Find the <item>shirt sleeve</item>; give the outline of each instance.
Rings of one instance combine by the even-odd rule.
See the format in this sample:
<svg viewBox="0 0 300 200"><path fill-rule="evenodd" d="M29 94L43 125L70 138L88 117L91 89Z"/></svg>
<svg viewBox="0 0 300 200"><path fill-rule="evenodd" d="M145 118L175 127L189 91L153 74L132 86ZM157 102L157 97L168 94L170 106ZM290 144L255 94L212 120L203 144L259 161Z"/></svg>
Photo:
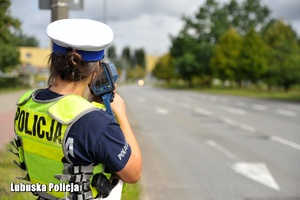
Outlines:
<svg viewBox="0 0 300 200"><path fill-rule="evenodd" d="M104 156L103 164L113 172L117 172L123 169L127 163L130 157L131 153L131 148L130 146L125 139L124 135L118 124L112 121L111 121L101 135L101 143L99 143L95 146L106 152Z"/></svg>
<svg viewBox="0 0 300 200"><path fill-rule="evenodd" d="M92 163L96 164L100 163L104 165L113 172L117 172L123 169L127 163L130 157L131 153L131 148L125 139L124 135L118 123L114 122L113 117L108 113L102 110L98 110L87 114L81 118L72 126L68 135L68 138L74 138L73 155L75 156L70 158L74 164L83 165L88 165Z"/></svg>

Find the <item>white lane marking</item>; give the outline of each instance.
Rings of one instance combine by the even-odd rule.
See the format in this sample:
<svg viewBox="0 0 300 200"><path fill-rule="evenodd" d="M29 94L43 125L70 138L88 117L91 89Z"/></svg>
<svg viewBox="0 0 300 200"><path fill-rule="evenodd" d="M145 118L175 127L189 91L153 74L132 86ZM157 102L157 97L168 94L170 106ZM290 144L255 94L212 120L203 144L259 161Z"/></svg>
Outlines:
<svg viewBox="0 0 300 200"><path fill-rule="evenodd" d="M221 117L221 120L226 123L233 126L236 126L242 129L252 133L256 132L256 129L253 127L249 125L245 124L239 123L229 118L223 117Z"/></svg>
<svg viewBox="0 0 300 200"><path fill-rule="evenodd" d="M213 113L210 111L197 107L195 107L195 112L196 112L203 115L211 117L209 116L213 116Z"/></svg>
<svg viewBox="0 0 300 200"><path fill-rule="evenodd" d="M240 163L235 163L232 167L235 172L243 175L266 186L276 190L280 190L280 188L271 174L267 167L264 163L252 163L238 162Z"/></svg>
<svg viewBox="0 0 300 200"><path fill-rule="evenodd" d="M228 150L223 147L214 141L212 140L207 140L206 143L207 144L210 146L211 146L215 148L228 157L228 158L233 159L238 159L237 156L236 156Z"/></svg>
<svg viewBox="0 0 300 200"><path fill-rule="evenodd" d="M230 107L225 106L221 106L222 109L234 114L243 115L247 114L246 113L246 111L242 109Z"/></svg>
<svg viewBox="0 0 300 200"><path fill-rule="evenodd" d="M300 144L284 139L277 136L272 136L271 135L270 140L275 141L279 143L284 144L290 147L300 150Z"/></svg>
<svg viewBox="0 0 300 200"><path fill-rule="evenodd" d="M256 104L255 104L252 106L253 108L254 109L262 111L266 111L267 109L267 107L262 105Z"/></svg>
<svg viewBox="0 0 300 200"><path fill-rule="evenodd" d="M221 120L226 123L233 126L237 126L237 122L236 122L233 120L225 117L221 117Z"/></svg>
<svg viewBox="0 0 300 200"><path fill-rule="evenodd" d="M164 115L167 115L169 112L169 110L167 109L156 106L155 108L157 113Z"/></svg>
<svg viewBox="0 0 300 200"><path fill-rule="evenodd" d="M254 127L244 124L240 124L240 128L244 129L245 130L253 133L257 131L256 130Z"/></svg>
<svg viewBox="0 0 300 200"><path fill-rule="evenodd" d="M293 111L292 111L281 109L277 110L276 113L283 115L284 115L292 117L296 117L297 115L297 113Z"/></svg>

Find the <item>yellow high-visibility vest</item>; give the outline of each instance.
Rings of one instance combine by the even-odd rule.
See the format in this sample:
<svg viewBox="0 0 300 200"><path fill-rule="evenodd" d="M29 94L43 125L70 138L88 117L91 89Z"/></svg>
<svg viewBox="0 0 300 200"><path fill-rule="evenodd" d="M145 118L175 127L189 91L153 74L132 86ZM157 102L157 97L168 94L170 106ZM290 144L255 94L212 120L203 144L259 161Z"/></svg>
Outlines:
<svg viewBox="0 0 300 200"><path fill-rule="evenodd" d="M51 100L43 101L34 99L39 90L32 90L25 93L17 102L17 111L15 117L14 129L16 134L21 140L21 146L19 149L20 163L24 162L30 179L31 183L35 184L39 183L49 187L49 184L60 184L61 182L54 177L57 174L62 174L64 167L62 160L67 151L62 148L68 148L68 147L65 143L66 136L71 125L84 115L94 110L106 108L101 104L92 104L80 96L76 95L67 95ZM51 191L47 190L46 193L54 196L58 198L63 198L65 194L59 191ZM93 175L102 171L102 165L98 165L94 168ZM96 189L90 186L94 197L97 195Z"/></svg>

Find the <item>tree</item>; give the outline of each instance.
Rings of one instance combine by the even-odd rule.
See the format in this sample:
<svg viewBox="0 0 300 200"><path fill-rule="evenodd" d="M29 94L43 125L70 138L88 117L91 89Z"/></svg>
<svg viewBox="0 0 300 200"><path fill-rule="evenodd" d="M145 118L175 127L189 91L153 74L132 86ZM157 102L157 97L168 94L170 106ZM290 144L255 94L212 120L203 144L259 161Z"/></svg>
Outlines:
<svg viewBox="0 0 300 200"><path fill-rule="evenodd" d="M19 20L14 18L9 15L9 8L11 4L10 0L2 0L0 3L0 53L1 51L0 58L0 71L8 71L15 67L19 62L19 53L16 47L17 45L17 38L14 33L20 30L20 24Z"/></svg>
<svg viewBox="0 0 300 200"><path fill-rule="evenodd" d="M203 6L200 7L194 16L190 17L183 17L184 24L183 28L176 37L171 37L171 44L170 52L172 57L182 60L182 57L185 53L192 54L198 65L191 68L195 70L193 73L187 73L192 76L196 76L204 78L211 78L211 69L210 62L213 52L214 46L218 43L220 36L224 34L231 27L235 28L243 37L253 27L258 29L264 26L270 11L265 7L260 5L260 0L247 0L242 4L238 4L236 0L231 0L229 3L222 6L215 0L206 0Z"/></svg>
<svg viewBox="0 0 300 200"><path fill-rule="evenodd" d="M269 85L269 86L274 85L283 87L287 92L293 84L299 83L300 77L300 49L298 43L297 35L290 25L285 24L282 20L273 20L266 28L263 33L263 38L269 48L268 62L268 66L267 73L265 78Z"/></svg>
<svg viewBox="0 0 300 200"><path fill-rule="evenodd" d="M178 37L176 37L172 38L172 46L170 52L170 54L174 61L174 64L175 70L178 74L180 78L187 81L189 85L193 85L192 81L194 76L201 76L202 74L201 70L203 70L201 63L197 62L195 55L196 55L198 44L196 43L194 38L188 36L184 29ZM189 64L191 64L194 66L189 66ZM186 58L190 60L185 60Z"/></svg>
<svg viewBox="0 0 300 200"><path fill-rule="evenodd" d="M226 33L221 36L218 43L215 47L213 53L210 64L214 77L218 78L224 82L226 80L231 81L235 81L238 83L242 80L238 77L240 77L239 62L240 54L242 46L243 39L237 32L235 28L230 28Z"/></svg>
<svg viewBox="0 0 300 200"><path fill-rule="evenodd" d="M170 55L171 54L166 54L162 56L161 56L156 63L155 67L152 72L155 77L159 79L165 80L169 83L175 76L175 72L174 67L172 63L172 59Z"/></svg>
<svg viewBox="0 0 300 200"><path fill-rule="evenodd" d="M39 46L39 42L38 41L35 37L31 36L28 36L20 32L21 33L16 34L17 40L17 46L35 47Z"/></svg>
<svg viewBox="0 0 300 200"><path fill-rule="evenodd" d="M127 70L127 75L126 73L127 77L126 78L130 80L136 80L144 78L146 74L146 70L141 67L138 64L135 68Z"/></svg>
<svg viewBox="0 0 300 200"><path fill-rule="evenodd" d="M107 50L107 55L109 59L113 62L115 62L117 58L116 49L114 45L111 45Z"/></svg>
<svg viewBox="0 0 300 200"><path fill-rule="evenodd" d="M175 66L180 75L181 75L182 79L186 81L189 87L193 87L194 86L192 77L196 77L195 76L194 72L198 70L198 65L199 65L194 55L188 52L185 52L180 58L176 59Z"/></svg>
<svg viewBox="0 0 300 200"><path fill-rule="evenodd" d="M268 18L270 14L270 10L265 6L260 5L260 0L248 0L244 1L241 5L238 4L236 0L232 0L227 4L225 4L224 9L226 9L228 14L228 18L230 22L231 26L235 27L240 34L244 35L249 32L252 28L259 30L265 26L268 22Z"/></svg>
<svg viewBox="0 0 300 200"><path fill-rule="evenodd" d="M117 56L116 49L114 45L110 45L107 50L107 54L106 52L107 57L110 62L114 63L115 66L117 70L119 77L121 76L124 65L123 67L122 63L123 65L122 60L118 59Z"/></svg>
<svg viewBox="0 0 300 200"><path fill-rule="evenodd" d="M136 49L134 52L134 65L138 65L139 66L143 69L146 69L145 53L144 49L140 48L142 49Z"/></svg>
<svg viewBox="0 0 300 200"><path fill-rule="evenodd" d="M257 81L261 79L266 71L266 62L267 62L265 54L265 45L261 38L256 31L255 31L253 27L245 36L242 46L240 54L239 63L242 74L241 75L242 80L245 80L253 82L251 83L256 83Z"/></svg>
<svg viewBox="0 0 300 200"><path fill-rule="evenodd" d="M180 62L184 62L183 57L191 59L185 64L193 60L199 64L196 65L194 64L187 69L187 71L178 70L179 72L183 72L186 80L188 74L195 76L205 78L203 77L208 77L209 81L208 85L210 85L211 75L211 70L209 65L214 45L215 45L217 41L219 36L225 32L229 27L227 20L226 13L220 7L216 0L206 0L203 6L199 8L198 12L195 14L194 18L183 18L185 22L185 26L183 30L185 38L184 42L188 42L189 46L191 46L191 50L185 54L185 52L181 54ZM192 72L189 70L195 70ZM192 80L192 76L190 79ZM183 50L186 51L186 49Z"/></svg>
<svg viewBox="0 0 300 200"><path fill-rule="evenodd" d="M122 52L121 59L124 66L125 64L125 68L133 68L132 63L131 52L129 47L127 46L125 47L124 48Z"/></svg>

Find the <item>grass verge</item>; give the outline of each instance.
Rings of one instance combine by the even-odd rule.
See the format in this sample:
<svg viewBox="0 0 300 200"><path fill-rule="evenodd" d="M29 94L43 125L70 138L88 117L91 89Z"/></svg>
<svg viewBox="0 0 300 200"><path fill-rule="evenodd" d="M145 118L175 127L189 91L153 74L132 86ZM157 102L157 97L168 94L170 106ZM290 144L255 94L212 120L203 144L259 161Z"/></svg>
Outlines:
<svg viewBox="0 0 300 200"><path fill-rule="evenodd" d="M267 99L278 100L287 101L300 102L300 90L292 90L288 92L278 91L257 90L251 89L245 90L247 89L240 89L242 90L234 89L192 89L192 90L205 92L219 94L232 95L237 96L241 96L253 98L258 98Z"/></svg>
<svg viewBox="0 0 300 200"><path fill-rule="evenodd" d="M13 165L13 160L19 161L18 160L18 158L7 150L4 150L0 151L0 200L12 200L10 199L19 200L34 200L38 198L35 196L30 192L11 192L11 183L13 183L17 184L23 182L15 177L23 177L27 174L26 173L22 171L14 164ZM138 200L140 195L140 186L137 182L136 184L126 184L126 192L122 194L122 200ZM7 149L11 147L9 145ZM27 183L29 182L25 182L23 183Z"/></svg>
<svg viewBox="0 0 300 200"><path fill-rule="evenodd" d="M0 199L3 200L12 200L10 199L19 200L25 200L23 199L30 200L38 199L30 192L11 192L10 185L12 183L19 183L23 182L15 177L23 177L27 174L13 164L13 160L19 161L18 160L17 156L13 155L13 154L6 150L2 150L1 152L0 150Z"/></svg>
<svg viewBox="0 0 300 200"><path fill-rule="evenodd" d="M194 87L190 88L185 86L175 85L160 84L155 86L160 87L168 89L189 90L189 91L202 92L215 94L232 95L237 96L241 96L253 98L260 98L265 99L280 100L285 101L300 102L300 88L296 87L291 89L287 92L280 90L270 90L262 89L250 88L246 89L228 88L212 88Z"/></svg>

